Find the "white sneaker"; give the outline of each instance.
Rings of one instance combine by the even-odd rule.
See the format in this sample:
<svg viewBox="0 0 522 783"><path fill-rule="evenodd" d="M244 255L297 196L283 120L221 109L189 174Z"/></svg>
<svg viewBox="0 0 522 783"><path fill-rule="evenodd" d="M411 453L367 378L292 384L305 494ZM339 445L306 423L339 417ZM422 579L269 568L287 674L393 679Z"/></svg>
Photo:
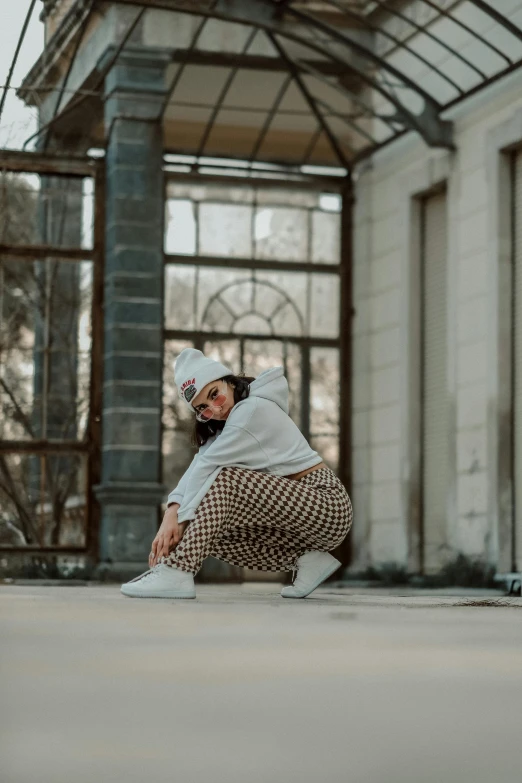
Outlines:
<svg viewBox="0 0 522 783"><path fill-rule="evenodd" d="M193 575L180 569L160 563L150 570L121 586L121 591L125 596L140 598L195 598L196 594Z"/></svg>
<svg viewBox="0 0 522 783"><path fill-rule="evenodd" d="M317 551L310 551L301 556L297 561L297 574L292 586L284 587L281 591L281 596L287 598L305 598L341 566L341 563L331 555L325 552Z"/></svg>

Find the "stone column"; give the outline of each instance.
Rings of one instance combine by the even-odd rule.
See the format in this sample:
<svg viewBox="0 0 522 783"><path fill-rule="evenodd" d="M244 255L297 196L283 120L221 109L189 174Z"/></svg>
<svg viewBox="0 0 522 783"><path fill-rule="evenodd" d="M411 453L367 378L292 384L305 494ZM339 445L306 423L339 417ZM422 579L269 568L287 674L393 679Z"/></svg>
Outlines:
<svg viewBox="0 0 522 783"><path fill-rule="evenodd" d="M124 577L145 570L152 540L157 530L160 504L166 497L166 488L160 483L163 334L163 182L162 167L163 145L160 112L165 93L165 68L169 58L159 53L134 50L122 53L105 82L105 126L109 136L106 160L106 243L104 309L104 367L101 484L94 489L102 508L100 536L100 573Z"/></svg>

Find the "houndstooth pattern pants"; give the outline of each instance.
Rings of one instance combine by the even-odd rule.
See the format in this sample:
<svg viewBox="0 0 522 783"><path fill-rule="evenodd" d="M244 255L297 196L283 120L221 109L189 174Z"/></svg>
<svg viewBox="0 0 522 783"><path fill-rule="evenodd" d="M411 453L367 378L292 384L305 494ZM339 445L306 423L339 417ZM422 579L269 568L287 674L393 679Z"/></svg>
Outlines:
<svg viewBox="0 0 522 783"><path fill-rule="evenodd" d="M210 555L233 565L265 571L291 570L300 556L311 550L330 551L340 544L350 530L353 516L350 498L342 483L330 468L320 468L307 474L298 480L271 475L258 471L232 467L222 469L198 507L195 518L188 525L181 541L169 555L161 558L160 562L196 574L201 567L205 558Z"/></svg>

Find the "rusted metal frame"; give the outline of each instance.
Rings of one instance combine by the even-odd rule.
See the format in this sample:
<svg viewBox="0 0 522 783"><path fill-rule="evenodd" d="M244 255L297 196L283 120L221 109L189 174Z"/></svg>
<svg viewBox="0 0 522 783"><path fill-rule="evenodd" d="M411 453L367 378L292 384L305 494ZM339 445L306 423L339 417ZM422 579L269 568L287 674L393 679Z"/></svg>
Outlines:
<svg viewBox="0 0 522 783"><path fill-rule="evenodd" d="M313 176L302 174L299 164L292 164L279 162L259 161L250 164L242 157L228 154L224 155L213 155L203 156L199 162L194 154L168 149L164 151L164 161L169 164L184 164L192 170L186 174L192 174L194 170L209 169L222 169L226 171L235 170L240 170L249 176L253 171L269 175L297 175L305 179ZM165 161L167 155L174 155L181 159L177 161Z"/></svg>
<svg viewBox="0 0 522 783"><path fill-rule="evenodd" d="M167 90L160 112L160 120L162 120L167 109L171 98L175 91L187 64L189 56L194 50L201 34L208 20L208 17L204 17L197 29L192 39L188 50L184 50L184 59L182 60L179 68Z"/></svg>
<svg viewBox="0 0 522 783"><path fill-rule="evenodd" d="M345 168L349 168L349 163L336 138L317 106L302 78L294 61L291 59L272 33L267 32L267 36L280 55L286 62L291 73L306 101L328 139L333 151L341 165Z"/></svg>
<svg viewBox="0 0 522 783"><path fill-rule="evenodd" d="M175 101L170 102L170 106L185 108L211 109L212 105L208 103L200 103L196 101L192 102L186 101ZM247 114L253 111L263 111L266 109L254 109L249 106L233 105L227 104L227 109L235 112ZM299 117L303 116L303 112L298 110L285 110L285 114L292 116ZM287 70L283 72L278 70L278 73L287 73Z"/></svg>
<svg viewBox="0 0 522 783"><path fill-rule="evenodd" d="M312 190L318 191L327 188L332 191L340 191L340 177L332 178L318 176L315 181L288 178L286 179L280 178L260 177L216 175L196 172L173 172L166 170L165 175L168 180L176 183L183 182L227 184L254 188L263 187L272 189L276 188L289 189ZM322 134L322 125L319 130Z"/></svg>
<svg viewBox="0 0 522 783"><path fill-rule="evenodd" d="M66 157L56 154L4 149L0 151L0 170L6 172L44 174L73 177L93 177L94 169L96 162L95 158L83 157Z"/></svg>
<svg viewBox="0 0 522 783"><path fill-rule="evenodd" d="M419 300L418 309L419 338L418 343L418 393L419 417L419 428L418 432L419 442L418 497L418 510L417 515L411 513L413 511L411 501L408 509L412 518L409 533L410 541L417 539L417 555L416 559L419 573L424 575L425 569L425 443L426 415L425 396L426 390L425 377L426 355L426 297L427 299L425 254L426 240L426 195L418 199L417 207L419 218L419 225L417 237L417 246L419 274L417 283Z"/></svg>
<svg viewBox="0 0 522 783"><path fill-rule="evenodd" d="M78 52L87 30L88 24L93 13L96 4L96 0L91 0L91 3L81 23L81 27L78 32L77 37L71 57L64 78L60 87L51 119L53 121L57 114L73 68L76 58ZM50 138L50 127L45 135L42 146L43 151L46 149Z"/></svg>
<svg viewBox="0 0 522 783"><path fill-rule="evenodd" d="M318 124L318 126L315 132L311 137L308 145L303 156L301 163L303 166L308 164L311 158L319 140L323 132L322 125Z"/></svg>
<svg viewBox="0 0 522 783"><path fill-rule="evenodd" d="M284 335L246 333L242 333L196 330L168 329L164 329L163 334L164 340L177 340L198 341L202 342L210 340L245 340L268 341L276 339L281 340L285 340L289 343L294 343L301 346L334 348L339 349L339 338L304 337Z"/></svg>
<svg viewBox="0 0 522 783"><path fill-rule="evenodd" d="M35 439L33 440L0 440L0 453L7 453L51 454L88 454L92 446L87 441L73 441L54 439Z"/></svg>
<svg viewBox="0 0 522 783"><path fill-rule="evenodd" d="M425 65L436 73L454 87L461 95L464 91L456 82L445 74L425 57L409 47L406 43L397 38L382 27L373 24L365 17L363 24L369 29L384 36L416 58ZM354 18L361 19L360 15L356 14L341 3L336 0L324 0L330 5L334 7L350 18ZM394 15L400 15L393 9L386 4L386 11ZM379 0L374 0L380 7L384 7L384 3ZM439 38L435 38L439 43ZM452 49L444 44L447 48ZM424 28L420 28L425 32Z"/></svg>
<svg viewBox="0 0 522 783"><path fill-rule="evenodd" d="M338 119L349 127L366 140L373 144L377 143L375 139L348 116L341 114L330 106L328 103L321 99L315 98L316 102L325 109L330 117ZM351 151L355 151L354 147L350 147Z"/></svg>
<svg viewBox="0 0 522 783"><path fill-rule="evenodd" d="M16 49L10 64L9 70L0 101L0 118L1 118L7 94L10 87L12 77L24 39L36 2L36 0L31 0L31 2L24 21L17 43Z"/></svg>
<svg viewBox="0 0 522 783"><path fill-rule="evenodd" d="M301 262L293 262L277 261L248 258L237 258L213 256L197 256L168 254L164 253L164 259L165 265L201 266L222 267L226 265L226 269L249 269L267 271L292 272L306 272L324 274L339 274L339 265L329 264L321 264Z"/></svg>
<svg viewBox="0 0 522 783"><path fill-rule="evenodd" d="M370 60L377 66L387 71L424 98L425 102L437 111L440 109L440 104L416 82L370 49L354 39L348 38L340 30L308 13L286 4L285 12L306 24L311 25L323 31L336 40L342 43L362 56ZM355 72L365 81L376 89L382 90L376 83L373 78L354 66L346 63L347 68L351 68ZM285 30L284 35L289 37Z"/></svg>
<svg viewBox="0 0 522 783"><path fill-rule="evenodd" d="M255 143L249 158L252 163L255 160L263 142L269 130L271 124L288 88L292 82L292 77L290 74L283 82L277 94L272 106L259 135Z"/></svg>
<svg viewBox="0 0 522 783"><path fill-rule="evenodd" d="M509 480L511 487L511 512L510 517L511 529L509 539L510 552L509 556L510 570L514 572L518 571L516 562L517 542L516 518L520 499L517 492L516 471L516 411L515 411L517 388L515 368L516 356L516 314L519 310L520 304L517 294L519 278L521 271L516 258L519 243L522 238L518 236L517 227L517 218L518 205L516 195L516 185L519 150L509 152L509 170L510 206L509 224L510 234L510 266L511 270L510 291L510 324L509 359L511 370L509 380L510 392L509 409L508 464ZM504 444L502 451L507 451Z"/></svg>
<svg viewBox="0 0 522 783"><path fill-rule="evenodd" d="M302 433L308 441L310 438L310 414L311 406L310 402L311 392L311 377L310 344L300 343L301 353L301 389L300 412L300 428Z"/></svg>
<svg viewBox="0 0 522 783"><path fill-rule="evenodd" d="M253 70L269 72L287 72L286 64L279 58L261 55L248 55L231 54L223 52L201 51L191 51L190 55L186 60L186 64L210 67L231 67L238 64L241 70ZM338 66L329 62L323 62L315 64L326 75L341 75L344 71ZM173 53L172 61L176 63L185 61L187 50L179 50Z"/></svg>
<svg viewBox="0 0 522 783"><path fill-rule="evenodd" d="M468 90L464 96L459 96L443 106L442 112L444 112L484 89L497 81L522 67L522 58L509 66L488 78L483 82L474 86L474 87Z"/></svg>
<svg viewBox="0 0 522 783"><path fill-rule="evenodd" d="M19 554L37 553L38 555L65 554L82 554L86 553L86 547L54 546L41 546L29 544L25 546L14 546L0 545L0 552L6 553Z"/></svg>
<svg viewBox="0 0 522 783"><path fill-rule="evenodd" d="M94 496L93 487L101 482L102 411L103 376L104 284L106 175L105 161L101 159L97 165L94 187L94 244L93 287L91 307L91 362L89 408L89 418L86 436L90 447L90 454L87 467L87 482L86 491L87 503L85 524L86 528L86 547L93 561L96 562L98 558L101 509Z"/></svg>
<svg viewBox="0 0 522 783"><path fill-rule="evenodd" d="M511 64L512 60L503 52L501 50L472 28L454 16L447 10L438 6L431 0L421 0L419 1L439 12L440 15L443 16L466 31L492 50L501 57Z"/></svg>
<svg viewBox="0 0 522 783"><path fill-rule="evenodd" d="M382 0L373 0L377 5L388 13L408 23L420 33L425 35L463 62L467 66L474 71L483 79L487 78L487 75L471 62L440 38L429 31L426 25L424 27L400 12L390 6ZM381 34L384 31L380 30Z"/></svg>
<svg viewBox="0 0 522 783"><path fill-rule="evenodd" d="M198 158L204 155L205 146L212 131L217 117L223 106L223 103L230 88L239 70L239 64L236 64L231 70L217 99L214 106L209 120L201 138L196 156ZM241 53L246 54L258 32L258 30L255 26L250 33L244 45Z"/></svg>
<svg viewBox="0 0 522 783"><path fill-rule="evenodd" d="M338 475L350 495L352 491L352 416L353 412L352 383L352 331L354 311L353 304L353 224L354 187L352 179L349 174L346 179L342 202L341 225L340 313L339 330L340 338L339 353L340 375L339 402L340 406L339 417L339 452ZM351 557L351 535L339 547L340 560L345 566L349 564Z"/></svg>
<svg viewBox="0 0 522 783"><path fill-rule="evenodd" d="M201 317L201 323L205 322L209 309L215 301L219 301L232 317L234 323L239 316L254 314L261 315L255 306L255 301L256 285L259 284L270 288L283 297L283 302L266 318L272 329L272 318L284 307L290 305L296 313L303 332L304 332L304 322L303 317L296 305L286 293L270 281L258 281L254 276L250 281L252 284L252 294L251 309L246 312L237 313L223 300L221 295L227 290L235 286L236 282L228 283L223 286L209 298ZM276 336L272 330L272 336Z"/></svg>
<svg viewBox="0 0 522 783"><path fill-rule="evenodd" d="M362 109L366 111L373 117L385 123L394 133L396 131L391 122L385 115L376 114L375 110L355 93L348 89L338 82L331 82L312 66L306 65L302 60L295 60L296 64L301 67L312 76L330 88L335 90L348 99L359 105ZM389 93L384 91L386 98L389 99ZM399 103L396 98L396 103Z"/></svg>
<svg viewBox="0 0 522 783"><path fill-rule="evenodd" d="M483 0L470 0L472 4L476 6L486 14L488 15L501 25L516 37L522 40L522 29L519 28L505 16Z"/></svg>
<svg viewBox="0 0 522 783"><path fill-rule="evenodd" d="M327 77L320 73L314 67L309 66L297 59L293 61L297 67L301 64L304 71L305 71L322 83L343 95L344 98L350 100L359 105L367 111L371 112L371 116L376 116L375 114L365 102L360 99L353 93L345 88L340 84L336 82L330 82ZM374 144L376 143L374 139L349 118L336 112L327 102L314 96L313 100L324 107L330 112L331 116L341 119L361 135Z"/></svg>
<svg viewBox="0 0 522 783"><path fill-rule="evenodd" d="M0 244L0 255L31 262L40 259L45 259L49 258L72 262L76 262L90 260L94 257L94 251L78 248L56 247L44 245L21 245L17 246Z"/></svg>
<svg viewBox="0 0 522 783"><path fill-rule="evenodd" d="M281 31L274 22L269 23L266 19L255 16L255 0L250 0L248 6L241 7L244 13L234 13L230 10L215 9L211 16L226 21L234 21L246 24L256 25L258 29L262 29L269 35L276 32L288 40L294 41L341 65L346 69L356 74L365 83L383 95L397 110L399 116L407 119L411 127L419 132L424 138L427 132L423 122L423 115L414 115L369 74L317 43L294 32L288 27ZM438 121L440 104L417 84L399 72L392 66L373 52L352 39L348 39L336 29L317 18L285 5L285 11L289 12L309 25L314 26L327 32L350 48L355 49L395 75L426 101L424 112L429 111L429 120ZM140 5L149 8L161 8L167 10L177 10L176 7L161 0L115 0L116 3L126 5ZM446 127L441 123L439 129L440 143L448 147L452 146ZM200 15L205 12L193 6L181 9L186 13Z"/></svg>
<svg viewBox="0 0 522 783"><path fill-rule="evenodd" d="M354 156L351 162L352 167L358 163L370 157L379 151L385 148L401 137L402 137L413 130L411 128L405 127L388 138L374 147L362 150Z"/></svg>
<svg viewBox="0 0 522 783"><path fill-rule="evenodd" d="M146 10L142 7L128 27L113 55L109 60L98 80L95 82L94 91L103 85L106 77L116 62L137 25L141 20ZM42 126L23 143L23 150L34 139L39 137L43 133L50 129L58 122L84 102L87 96L81 95L76 102L73 100L64 110L50 121Z"/></svg>

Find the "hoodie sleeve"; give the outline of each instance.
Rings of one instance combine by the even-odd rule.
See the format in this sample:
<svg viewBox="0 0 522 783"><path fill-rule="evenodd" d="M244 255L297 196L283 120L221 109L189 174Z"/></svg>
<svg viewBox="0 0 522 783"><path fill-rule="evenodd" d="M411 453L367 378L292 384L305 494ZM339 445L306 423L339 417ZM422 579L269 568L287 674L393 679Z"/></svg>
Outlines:
<svg viewBox="0 0 522 783"><path fill-rule="evenodd" d="M182 504L183 498L191 475L197 463L199 457L199 453L197 453L188 467L180 479L174 490L172 490L168 496L167 505L174 503Z"/></svg>
<svg viewBox="0 0 522 783"><path fill-rule="evenodd" d="M255 469L261 469L268 464L268 457L254 436L242 427L229 424L223 429L220 435L203 454L199 453L196 460L190 465L190 474L187 478L182 501L178 513L178 522L183 522L194 518L198 506L222 468L231 466Z"/></svg>
<svg viewBox="0 0 522 783"><path fill-rule="evenodd" d="M216 440L216 436L214 435L202 446L201 446L188 467L180 479L176 487L169 493L167 500L167 505L174 503L182 504L183 499L186 489L189 484L191 475L201 455L205 453Z"/></svg>

